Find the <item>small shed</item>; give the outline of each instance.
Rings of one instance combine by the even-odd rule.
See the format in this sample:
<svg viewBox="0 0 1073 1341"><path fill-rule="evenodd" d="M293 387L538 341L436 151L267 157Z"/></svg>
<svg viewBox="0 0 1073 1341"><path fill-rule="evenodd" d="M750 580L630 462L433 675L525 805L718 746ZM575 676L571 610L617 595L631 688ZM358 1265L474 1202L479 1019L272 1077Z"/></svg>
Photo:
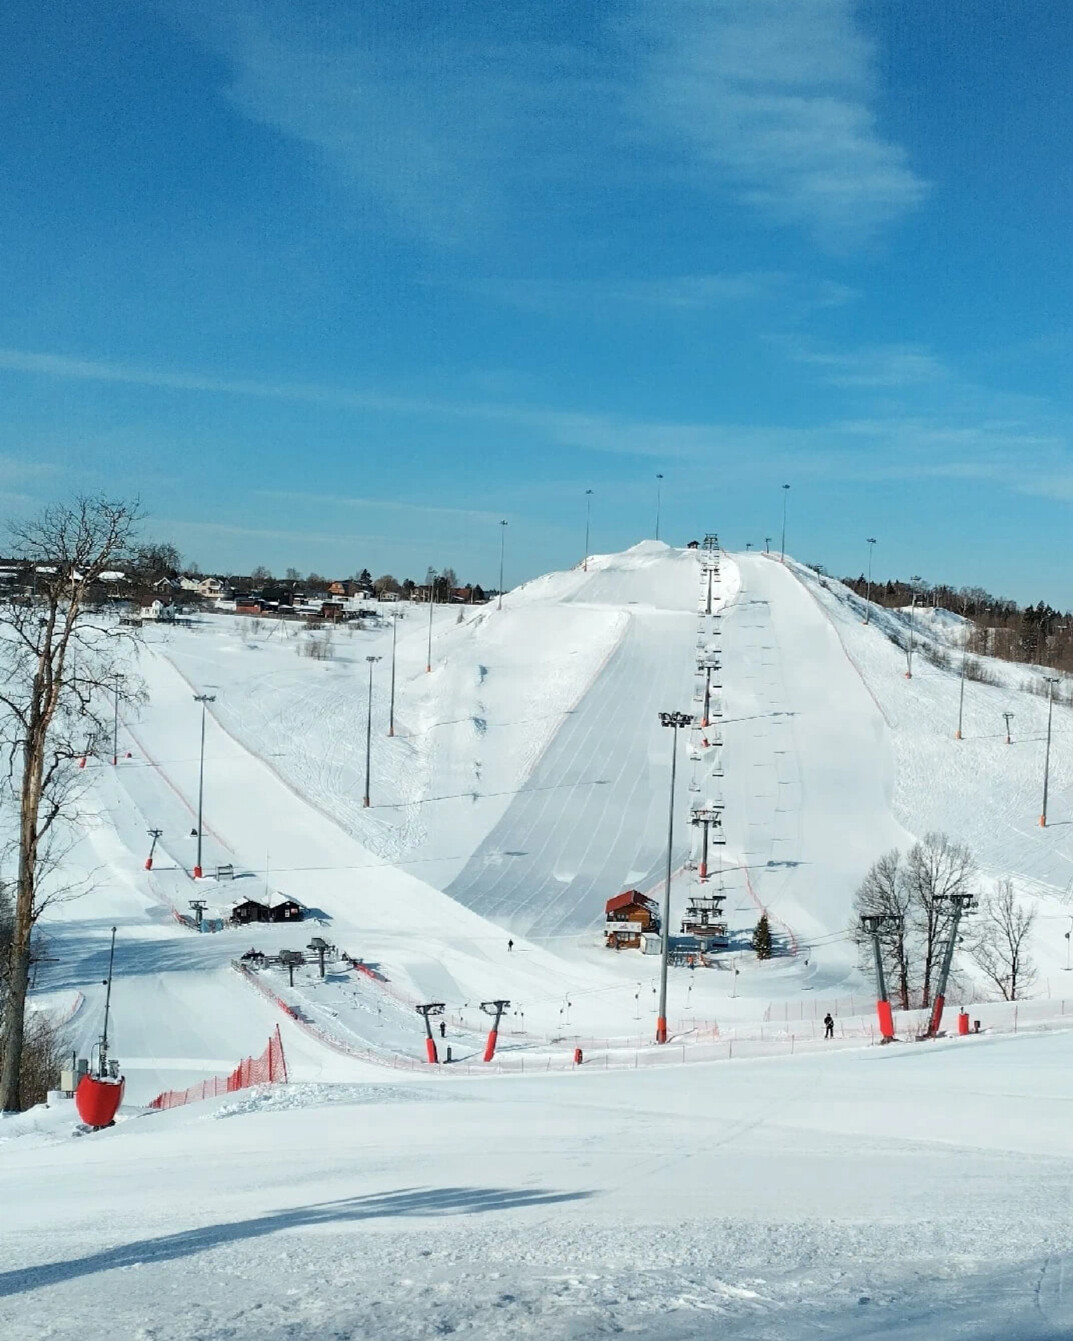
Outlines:
<svg viewBox="0 0 1073 1341"><path fill-rule="evenodd" d="M294 899L284 898L272 903L268 909L268 920L275 922L287 922L304 920L304 907Z"/></svg>
<svg viewBox="0 0 1073 1341"><path fill-rule="evenodd" d="M251 898L234 905L230 920L235 924L245 924L257 922L269 922L271 918L269 906Z"/></svg>
<svg viewBox="0 0 1073 1341"><path fill-rule="evenodd" d="M629 890L607 901L605 908L605 942L608 948L640 948L642 933L653 932L659 929L658 906L654 900L636 890Z"/></svg>

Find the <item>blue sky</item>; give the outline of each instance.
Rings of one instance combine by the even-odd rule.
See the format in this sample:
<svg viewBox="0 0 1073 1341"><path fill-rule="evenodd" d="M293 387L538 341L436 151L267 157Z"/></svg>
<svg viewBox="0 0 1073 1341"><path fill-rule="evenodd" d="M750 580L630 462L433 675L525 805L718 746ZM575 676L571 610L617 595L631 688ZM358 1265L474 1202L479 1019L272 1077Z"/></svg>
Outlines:
<svg viewBox="0 0 1073 1341"><path fill-rule="evenodd" d="M782 483L790 483L788 549L837 572L860 572L873 534L877 573L910 573L1073 606L1068 550L1073 493L1068 54L1073 20L1068 4L856 3L840 0L603 0L599 3L379 0L369 3L11 0L0 15L0 510L17 514L76 489L140 495L155 533L211 571L271 567L422 575L429 563L492 584L503 517L511 582L579 560L591 487L593 551L618 549L654 533L657 473L663 475L662 536L679 544L714 527L730 548L779 536Z"/></svg>

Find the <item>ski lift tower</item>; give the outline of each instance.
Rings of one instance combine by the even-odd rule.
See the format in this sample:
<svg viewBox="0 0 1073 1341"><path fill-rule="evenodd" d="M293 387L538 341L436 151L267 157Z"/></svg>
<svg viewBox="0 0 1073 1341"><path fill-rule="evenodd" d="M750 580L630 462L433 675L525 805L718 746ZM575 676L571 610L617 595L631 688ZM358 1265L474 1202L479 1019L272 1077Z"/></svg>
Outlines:
<svg viewBox="0 0 1073 1341"><path fill-rule="evenodd" d="M445 1011L445 1003L441 1002L419 1004L414 1008L423 1017L426 1029L426 1046L427 1062L434 1064L438 1062L438 1055L431 1028L430 1017L443 1015Z"/></svg>
<svg viewBox="0 0 1073 1341"><path fill-rule="evenodd" d="M711 615L713 611L713 586L720 578L720 565L718 536L713 533L705 534L701 552L702 571L706 582L706 614Z"/></svg>
<svg viewBox="0 0 1073 1341"><path fill-rule="evenodd" d="M724 808L722 804L694 808L691 813L691 823L702 828L702 845L698 876L701 883L708 879L708 864L709 842L722 846L725 842L722 825L723 813ZM709 834L714 828L714 835Z"/></svg>
<svg viewBox="0 0 1073 1341"><path fill-rule="evenodd" d="M710 719L713 715L720 716L722 711L718 710L713 714L711 708L712 689L721 690L722 686L718 682L713 686L712 679L713 673L721 671L721 662L715 653L706 653L697 659L697 672L704 674L703 708L700 724L702 728L707 728L710 724Z"/></svg>
<svg viewBox="0 0 1073 1341"><path fill-rule="evenodd" d="M940 894L935 896L937 900L949 901L953 909L949 937L944 953L928 1026L922 1037L931 1040L937 1036L941 1023L945 1000L946 989L955 949L958 942L958 933L961 917L972 910L975 905L975 895L968 893Z"/></svg>
<svg viewBox="0 0 1073 1341"><path fill-rule="evenodd" d="M863 932L868 935L872 943L877 993L877 1015L883 1042L891 1042L894 1038L894 1032L891 1005L884 970L880 940L883 929L894 924L898 921L892 914L861 914L860 925Z"/></svg>

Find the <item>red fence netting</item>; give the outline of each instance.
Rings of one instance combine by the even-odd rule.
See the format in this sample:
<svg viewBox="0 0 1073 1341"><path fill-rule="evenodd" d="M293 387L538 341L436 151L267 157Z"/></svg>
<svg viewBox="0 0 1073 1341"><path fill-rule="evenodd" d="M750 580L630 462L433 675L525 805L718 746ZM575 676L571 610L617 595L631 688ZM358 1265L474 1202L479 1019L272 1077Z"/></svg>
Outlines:
<svg viewBox="0 0 1073 1341"><path fill-rule="evenodd" d="M246 1057L228 1076L216 1076L189 1087L183 1091L165 1091L151 1101L149 1108L164 1110L238 1091L256 1085L270 1083L286 1083L288 1077L279 1026L270 1037L263 1053L257 1057Z"/></svg>

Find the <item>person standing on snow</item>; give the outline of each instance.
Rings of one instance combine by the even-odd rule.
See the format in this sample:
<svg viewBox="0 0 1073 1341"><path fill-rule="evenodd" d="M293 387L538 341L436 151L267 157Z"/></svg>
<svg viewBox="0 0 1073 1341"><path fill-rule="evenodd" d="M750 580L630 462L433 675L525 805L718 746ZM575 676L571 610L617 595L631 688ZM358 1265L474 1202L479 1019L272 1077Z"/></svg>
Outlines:
<svg viewBox="0 0 1073 1341"><path fill-rule="evenodd" d="M508 940L508 951L512 951L514 942L512 938Z"/></svg>
<svg viewBox="0 0 1073 1341"><path fill-rule="evenodd" d="M825 1033L825 1039L829 1039L833 1038L834 1028L834 1020L829 1011L824 1017Z"/></svg>

